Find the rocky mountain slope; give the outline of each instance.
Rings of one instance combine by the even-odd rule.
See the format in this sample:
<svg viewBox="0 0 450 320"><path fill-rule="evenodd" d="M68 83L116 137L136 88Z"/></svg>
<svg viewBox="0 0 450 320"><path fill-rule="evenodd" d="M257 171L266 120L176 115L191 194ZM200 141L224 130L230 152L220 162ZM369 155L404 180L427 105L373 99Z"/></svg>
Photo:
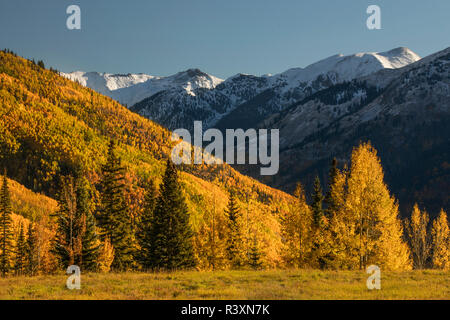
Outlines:
<svg viewBox="0 0 450 320"><path fill-rule="evenodd" d="M341 82L368 75L382 69L390 69L402 67L420 59L418 55L406 48L399 48L383 53L361 53L345 56L341 54L330 57L303 68L294 68L275 75L258 76L238 74L224 81L194 68L169 77L156 77L145 75L117 75L77 72L63 75L131 107L132 110L171 129L182 128L191 128L194 120L203 120L203 127L234 128L240 127L249 128L273 113L320 90Z"/></svg>
<svg viewBox="0 0 450 320"><path fill-rule="evenodd" d="M280 129L280 172L267 183L290 191L298 179L311 181L316 173L326 180L328 164L333 156L341 160L341 164L347 160L352 148L360 142L370 140L378 151L385 169L387 182L399 198L405 212L411 208L413 199L418 200L435 214L442 207L449 209L448 191L450 187L450 128L448 124L450 120L450 47L442 51L402 68L393 70L382 70L374 74L339 84L318 92L291 106L282 112L263 121L259 126Z"/></svg>

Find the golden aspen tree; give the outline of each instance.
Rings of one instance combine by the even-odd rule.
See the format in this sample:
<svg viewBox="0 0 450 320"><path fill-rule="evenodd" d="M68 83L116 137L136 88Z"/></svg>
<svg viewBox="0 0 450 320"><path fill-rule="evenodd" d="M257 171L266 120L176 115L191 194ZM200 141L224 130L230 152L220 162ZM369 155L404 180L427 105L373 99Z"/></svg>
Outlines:
<svg viewBox="0 0 450 320"><path fill-rule="evenodd" d="M382 268L392 270L410 269L411 265L409 255L409 249L402 238L403 230L396 201L390 194L384 180L384 173L376 151L370 143L364 143L352 151L351 166L347 184L347 194L345 204L345 210L353 226L356 237L356 247L350 248L357 251L360 269L365 268L372 263Z"/></svg>
<svg viewBox="0 0 450 320"><path fill-rule="evenodd" d="M309 262L308 260L312 246L311 232L312 226L312 213L310 208L307 204L303 186L298 182L294 195L296 199L295 201L286 212L282 215L281 220L282 237L284 246L283 249L283 259L288 266L299 267L307 267Z"/></svg>
<svg viewBox="0 0 450 320"><path fill-rule="evenodd" d="M446 212L441 209L439 216L433 221L432 230L431 232L432 236L432 263L434 268L448 270L450 269L450 232Z"/></svg>
<svg viewBox="0 0 450 320"><path fill-rule="evenodd" d="M327 262L327 267L334 269L356 269L359 265L356 230L357 225L351 211L345 209L347 177L347 167L341 171L337 171L331 185L328 198L329 204L328 210L329 222L326 236L329 243L330 249Z"/></svg>
<svg viewBox="0 0 450 320"><path fill-rule="evenodd" d="M421 211L416 203L415 203L410 219L406 221L406 225L407 233L410 245L413 262L413 267L416 269L421 269L425 268L430 255L431 247L431 243L428 231L429 217L426 211Z"/></svg>
<svg viewBox="0 0 450 320"><path fill-rule="evenodd" d="M115 254L113 245L111 243L108 237L106 237L102 243L101 243L99 256L98 260L99 268L98 268L100 272L106 273L110 271L114 258L114 254Z"/></svg>

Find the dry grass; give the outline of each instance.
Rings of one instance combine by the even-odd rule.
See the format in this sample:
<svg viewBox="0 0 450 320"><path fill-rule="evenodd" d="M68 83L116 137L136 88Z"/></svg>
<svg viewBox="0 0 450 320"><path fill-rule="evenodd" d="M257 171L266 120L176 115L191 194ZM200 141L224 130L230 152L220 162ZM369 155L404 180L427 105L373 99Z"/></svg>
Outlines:
<svg viewBox="0 0 450 320"><path fill-rule="evenodd" d="M63 275L31 277L21 277L0 279L0 299L264 299L406 299L450 299L450 273L441 271L382 272L381 290L367 290L366 285L367 275L363 272L340 271L290 270L271 270L269 271L256 271L180 272L151 274L147 273L91 274L82 275L81 290L68 290L65 286L67 276Z"/></svg>

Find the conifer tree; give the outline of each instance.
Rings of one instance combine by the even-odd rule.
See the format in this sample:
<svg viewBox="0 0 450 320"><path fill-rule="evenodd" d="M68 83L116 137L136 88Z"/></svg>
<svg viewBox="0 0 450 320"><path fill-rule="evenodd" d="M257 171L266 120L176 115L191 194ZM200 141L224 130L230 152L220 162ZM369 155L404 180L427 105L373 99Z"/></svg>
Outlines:
<svg viewBox="0 0 450 320"><path fill-rule="evenodd" d="M153 180L151 180L146 187L145 201L144 205L144 209L140 218L138 227L137 232L137 239L139 243L140 248L137 259L140 262L144 269L148 269L152 267L151 253L152 251L152 243L153 239L151 237L152 227L153 213L155 209L157 200L157 191L154 184Z"/></svg>
<svg viewBox="0 0 450 320"><path fill-rule="evenodd" d="M243 262L242 241L242 237L240 223L240 213L235 196L234 192L230 192L227 208L225 212L228 219L228 234L226 247L227 257L232 267L238 267L242 266Z"/></svg>
<svg viewBox="0 0 450 320"><path fill-rule="evenodd" d="M23 225L22 222L19 227L19 232L18 237L16 243L16 248L15 267L14 265L16 275L21 275L24 273L26 265L26 243Z"/></svg>
<svg viewBox="0 0 450 320"><path fill-rule="evenodd" d="M327 209L326 211L328 216L331 216L336 209L337 204L334 201L332 194L332 186L336 184L336 180L340 172L338 168L337 167L337 162L336 158L333 158L329 172L328 186L328 190L326 195L324 199L327 205Z"/></svg>
<svg viewBox="0 0 450 320"><path fill-rule="evenodd" d="M79 226L80 224L81 250L81 261L80 266L82 270L91 271L96 271L98 268L99 246L99 238L97 233L96 222L92 210L89 181L82 175L77 182L77 188L76 192L77 196L77 216L80 221Z"/></svg>
<svg viewBox="0 0 450 320"><path fill-rule="evenodd" d="M407 233L410 245L413 261L413 265L415 269L422 269L426 267L431 251L431 240L428 231L429 217L426 211L421 211L416 203L415 203L409 222L407 219L406 225Z"/></svg>
<svg viewBox="0 0 450 320"><path fill-rule="evenodd" d="M26 271L28 275L34 275L37 269L38 264L37 253L37 240L35 232L33 223L30 223L28 229L28 233L26 243Z"/></svg>
<svg viewBox="0 0 450 320"><path fill-rule="evenodd" d="M3 177L3 181L0 193L0 271L2 276L6 276L9 272L11 267L11 256L13 252L12 243L12 230L11 207L11 202L6 173L6 169Z"/></svg>
<svg viewBox="0 0 450 320"><path fill-rule="evenodd" d="M70 265L75 264L79 266L83 271L95 271L97 268L97 260L99 252L99 242L96 229L95 219L92 213L89 191L89 184L86 178L82 176L75 181L71 176L62 179L61 191L58 197L58 201L59 209L57 215L58 230L55 239L53 252L56 254L61 265L65 268Z"/></svg>
<svg viewBox="0 0 450 320"><path fill-rule="evenodd" d="M433 267L439 269L450 270L450 232L446 212L441 209L439 216L433 221L432 230L431 232L432 236L432 261Z"/></svg>
<svg viewBox="0 0 450 320"><path fill-rule="evenodd" d="M314 189L312 195L312 202L311 206L313 217L313 222L315 227L319 227L322 225L323 221L323 208L322 206L324 198L323 194L320 180L318 176L315 177L314 185Z"/></svg>
<svg viewBox="0 0 450 320"><path fill-rule="evenodd" d="M262 265L261 257L261 253L259 248L257 238L255 233L250 249L249 256L249 264L252 269L256 270L261 269Z"/></svg>
<svg viewBox="0 0 450 320"><path fill-rule="evenodd" d="M102 168L103 177L101 183L101 207L98 216L99 224L102 229L102 240L104 241L107 236L110 240L114 248L115 256L111 267L116 270L125 270L130 268L133 261L133 241L131 223L125 199L124 170L121 164L121 160L117 156L115 152L115 144L112 139L109 144L106 164Z"/></svg>
<svg viewBox="0 0 450 320"><path fill-rule="evenodd" d="M160 187L159 194L153 214L151 218L151 231L148 236L151 240L150 261L153 269L173 270L193 267L195 263L193 245L193 234L189 220L189 214L182 190L179 182L177 170L173 163L169 160L167 160L166 170Z"/></svg>
<svg viewBox="0 0 450 320"><path fill-rule="evenodd" d="M326 263L326 257L329 253L328 244L325 239L327 226L323 208L323 202L325 197L323 196L321 184L320 180L318 176L316 176L312 196L312 202L311 206L312 214L312 239L313 239L310 262L311 266L316 267L324 268Z"/></svg>
<svg viewBox="0 0 450 320"><path fill-rule="evenodd" d="M60 264L63 268L67 268L67 266L75 264L79 265L80 261L80 249L78 245L79 241L79 224L80 222L77 215L77 202L73 176L61 178L61 184L60 191L57 197L58 203L58 212L56 213L57 221L57 231L53 245L53 252L57 257Z"/></svg>

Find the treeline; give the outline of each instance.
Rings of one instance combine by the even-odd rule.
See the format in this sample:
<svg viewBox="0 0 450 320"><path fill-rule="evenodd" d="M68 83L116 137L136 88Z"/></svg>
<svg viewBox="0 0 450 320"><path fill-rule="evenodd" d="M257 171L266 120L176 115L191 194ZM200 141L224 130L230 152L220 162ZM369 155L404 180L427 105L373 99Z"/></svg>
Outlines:
<svg viewBox="0 0 450 320"><path fill-rule="evenodd" d="M200 236L194 237L190 219L190 214L184 198L176 167L168 160L163 178L158 191L152 180L148 182L142 214L134 219L126 202L123 182L125 170L115 152L115 144L111 141L109 145L107 161L102 168L102 177L98 187L100 203L96 205L92 199L96 189L82 173L62 178L58 199L59 209L55 216L57 226L49 253L55 257L55 271L73 264L80 266L82 271L101 272L135 270L151 271L160 270L179 270L198 266L198 247L203 248L210 269L265 268L262 257L260 230L247 224L245 215L238 206L234 190L230 192L228 204L223 214L214 213L208 220L211 226ZM450 270L450 235L446 212L442 211L431 224L427 213L415 206L411 218L403 221L398 216L398 205L384 183L383 171L375 149L369 144L363 144L353 150L349 168L339 169L334 159L330 169L328 191L324 194L318 177L315 182L311 202L307 203L303 187L299 182L294 194L296 199L289 209L278 214L281 240L280 267L287 267L354 270L365 268L372 263L386 270L401 270L429 268ZM2 275L15 274L37 274L39 259L37 235L32 223L26 231L22 224L15 236L11 228L11 203L5 174L1 190L0 213L0 266ZM196 245L195 241L203 241L202 245Z"/></svg>
<svg viewBox="0 0 450 320"><path fill-rule="evenodd" d="M450 236L446 212L442 210L430 229L427 213L419 211L417 204L410 220L402 221L399 217L398 204L385 185L382 167L376 151L368 142L353 149L350 167L345 166L342 170L337 168L337 160L333 160L329 174L329 190L324 196L319 178L315 182L311 205L307 204L302 185L298 184L295 193L298 203L281 218L285 248L284 258L288 265L299 267L343 269L348 270L365 268L372 264L388 270L407 270L413 267L418 269L426 267L444 269L450 269Z"/></svg>

